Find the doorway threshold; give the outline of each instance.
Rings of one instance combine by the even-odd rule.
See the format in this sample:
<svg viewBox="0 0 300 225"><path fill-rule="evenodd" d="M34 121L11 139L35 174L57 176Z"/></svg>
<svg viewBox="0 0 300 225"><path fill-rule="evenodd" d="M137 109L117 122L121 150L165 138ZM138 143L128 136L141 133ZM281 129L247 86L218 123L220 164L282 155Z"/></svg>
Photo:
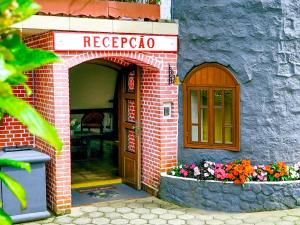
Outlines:
<svg viewBox="0 0 300 225"><path fill-rule="evenodd" d="M83 188L72 189L72 206L74 207L83 205L87 205L100 202L106 202L118 200L124 200L142 198L148 197L151 195L150 194L144 191L140 190L136 190L126 185L127 184L116 184Z"/></svg>
<svg viewBox="0 0 300 225"><path fill-rule="evenodd" d="M118 178L114 179L104 180L99 180L83 182L72 184L71 187L73 189L83 188L90 187L100 186L107 185L118 184L122 183L122 178Z"/></svg>

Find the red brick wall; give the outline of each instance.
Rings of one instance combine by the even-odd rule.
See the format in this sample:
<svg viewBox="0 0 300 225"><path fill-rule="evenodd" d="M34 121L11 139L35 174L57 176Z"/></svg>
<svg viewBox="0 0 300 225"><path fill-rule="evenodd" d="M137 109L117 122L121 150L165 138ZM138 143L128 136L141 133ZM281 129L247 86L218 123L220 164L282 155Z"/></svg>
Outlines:
<svg viewBox="0 0 300 225"><path fill-rule="evenodd" d="M57 65L47 65L40 68L35 71L35 107L47 120L55 126L64 142L64 146L61 154L59 154L50 146L40 139L36 137L35 146L40 149L51 157L50 162L46 164L47 180L47 199L49 207L58 214L64 213L70 209L71 205L71 185L70 152L70 141L68 138L64 138L65 134L69 138L69 132L69 113L68 108L69 102L67 97L65 101L65 96L69 94L68 86L65 88L58 83L61 81L68 83L68 76L65 80L60 75ZM40 48L50 50L53 48L53 42L52 33L44 33L44 34L31 37L25 40L28 46L34 48ZM65 118L62 119L60 113L64 113Z"/></svg>
<svg viewBox="0 0 300 225"><path fill-rule="evenodd" d="M86 61L99 58L117 63L121 65L136 64L142 68L143 72L141 84L141 100L142 104L141 111L142 141L142 182L148 186L158 190L159 184L160 172L165 171L176 163L177 157L177 131L178 115L177 96L178 98L177 86L168 84L168 64L170 64L175 71L177 59L177 55L169 53L145 53L123 52L60 52L58 53L65 62L45 66L35 71L35 106L48 121L54 124L64 142L62 154L58 155L51 147L41 140L37 138L35 142L36 146L51 156L51 160L47 165L47 197L49 207L57 213L63 213L69 210L71 206L71 186L70 153L69 106L69 68ZM48 32L41 35L31 37L26 39L26 43L31 47L35 47L52 50L52 33ZM172 117L168 119L163 119L163 102L172 102ZM10 135L11 129L5 128ZM16 127L18 129L25 133L24 129ZM134 117L134 111L129 114Z"/></svg>
<svg viewBox="0 0 300 225"><path fill-rule="evenodd" d="M25 126L23 126L20 122L13 118L8 116L5 116L1 122L0 120L0 148L7 146L24 145L33 145L33 141L34 141L33 137L28 131ZM17 86L15 87L14 88L14 92L16 96L25 100L29 102L31 104L33 99L31 95L31 97L27 97L24 88L21 86ZM32 89L32 78L29 72L29 79L27 83Z"/></svg>

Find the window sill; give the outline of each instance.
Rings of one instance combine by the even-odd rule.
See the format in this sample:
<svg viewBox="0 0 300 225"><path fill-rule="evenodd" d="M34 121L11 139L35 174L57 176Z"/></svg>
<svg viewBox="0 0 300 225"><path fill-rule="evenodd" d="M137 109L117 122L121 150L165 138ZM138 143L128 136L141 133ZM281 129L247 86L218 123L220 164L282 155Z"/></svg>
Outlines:
<svg viewBox="0 0 300 225"><path fill-rule="evenodd" d="M201 145L189 144L185 144L184 147L186 148L199 149L217 150L226 150L238 152L240 151L240 147L235 145L233 146L234 145L229 146L219 145L212 145L214 146L208 145ZM185 149L187 150L189 149Z"/></svg>

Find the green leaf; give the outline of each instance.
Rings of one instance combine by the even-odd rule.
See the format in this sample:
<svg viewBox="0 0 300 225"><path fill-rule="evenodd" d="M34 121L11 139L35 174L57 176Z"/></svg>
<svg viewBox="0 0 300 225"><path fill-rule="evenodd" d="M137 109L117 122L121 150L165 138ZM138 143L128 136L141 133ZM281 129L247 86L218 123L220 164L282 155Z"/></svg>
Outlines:
<svg viewBox="0 0 300 225"><path fill-rule="evenodd" d="M26 95L29 96L32 94L32 90L31 89L28 85L24 83L23 86L26 92Z"/></svg>
<svg viewBox="0 0 300 225"><path fill-rule="evenodd" d="M22 123L27 126L28 130L33 134L43 139L51 145L57 150L61 150L63 144L58 135L55 128L46 121L31 105L24 101L14 96L9 96L11 97L0 98L0 107L6 112L12 116L16 118Z"/></svg>
<svg viewBox="0 0 300 225"><path fill-rule="evenodd" d="M16 197L20 202L22 208L26 208L26 193L24 189L20 183L19 183L15 180L6 174L2 172L0 172L0 179L5 185Z"/></svg>
<svg viewBox="0 0 300 225"><path fill-rule="evenodd" d="M23 85L25 84L26 81L27 83L28 77L26 75L22 74L15 74L11 76L6 79L5 82L9 83L11 85L21 85L19 84Z"/></svg>
<svg viewBox="0 0 300 225"><path fill-rule="evenodd" d="M10 50L3 46L0 46L0 54L3 55L5 60L13 60L14 57L10 51Z"/></svg>
<svg viewBox="0 0 300 225"><path fill-rule="evenodd" d="M29 172L31 172L31 168L29 163L25 162L15 161L17 160L5 159L0 159L0 166L7 166L23 169Z"/></svg>
<svg viewBox="0 0 300 225"><path fill-rule="evenodd" d="M16 69L11 65L7 64L4 59L4 56L0 54L0 81L4 81L11 76L16 73Z"/></svg>
<svg viewBox="0 0 300 225"><path fill-rule="evenodd" d="M0 42L0 46L1 44L7 48L11 49L11 53L13 54L14 58L13 60L10 60L6 62L11 65L16 67L20 72L31 70L45 64L50 63L56 62L60 60L58 56L55 55L55 53L49 51L45 51L40 49L31 49L26 46L22 41L18 34L14 33L11 35L7 36L7 37L4 41Z"/></svg>
<svg viewBox="0 0 300 225"><path fill-rule="evenodd" d="M13 95L13 91L11 86L7 83L0 81L0 97L4 97L11 96Z"/></svg>
<svg viewBox="0 0 300 225"><path fill-rule="evenodd" d="M0 209L0 224L3 225L12 225L13 223L13 222L9 215L6 213L4 211L1 207Z"/></svg>
<svg viewBox="0 0 300 225"><path fill-rule="evenodd" d="M26 19L37 12L38 12L40 6L31 0L0 0L0 33L4 31L6 29L13 24L21 21Z"/></svg>

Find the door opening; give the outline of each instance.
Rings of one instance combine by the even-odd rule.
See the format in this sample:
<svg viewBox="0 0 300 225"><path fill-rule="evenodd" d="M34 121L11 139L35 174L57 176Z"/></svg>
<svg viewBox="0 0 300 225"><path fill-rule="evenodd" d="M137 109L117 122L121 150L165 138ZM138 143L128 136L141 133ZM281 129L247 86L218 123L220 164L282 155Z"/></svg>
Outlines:
<svg viewBox="0 0 300 225"><path fill-rule="evenodd" d="M140 79L142 71L138 66L132 65L122 68L117 65L110 66L107 61L104 66L102 61L93 60L79 65L70 69L70 106L71 110L70 114L71 124L71 154L72 188L78 188L93 187L101 185L110 185L122 182L136 189L141 189L141 136L140 113Z"/></svg>
<svg viewBox="0 0 300 225"><path fill-rule="evenodd" d="M70 85L70 94L71 146L71 176L72 188L78 188L108 184L117 183L121 183L121 179L119 175L119 148L118 125L118 76L120 67L113 65L108 66L91 61L92 62L83 63L70 69L69 75Z"/></svg>

